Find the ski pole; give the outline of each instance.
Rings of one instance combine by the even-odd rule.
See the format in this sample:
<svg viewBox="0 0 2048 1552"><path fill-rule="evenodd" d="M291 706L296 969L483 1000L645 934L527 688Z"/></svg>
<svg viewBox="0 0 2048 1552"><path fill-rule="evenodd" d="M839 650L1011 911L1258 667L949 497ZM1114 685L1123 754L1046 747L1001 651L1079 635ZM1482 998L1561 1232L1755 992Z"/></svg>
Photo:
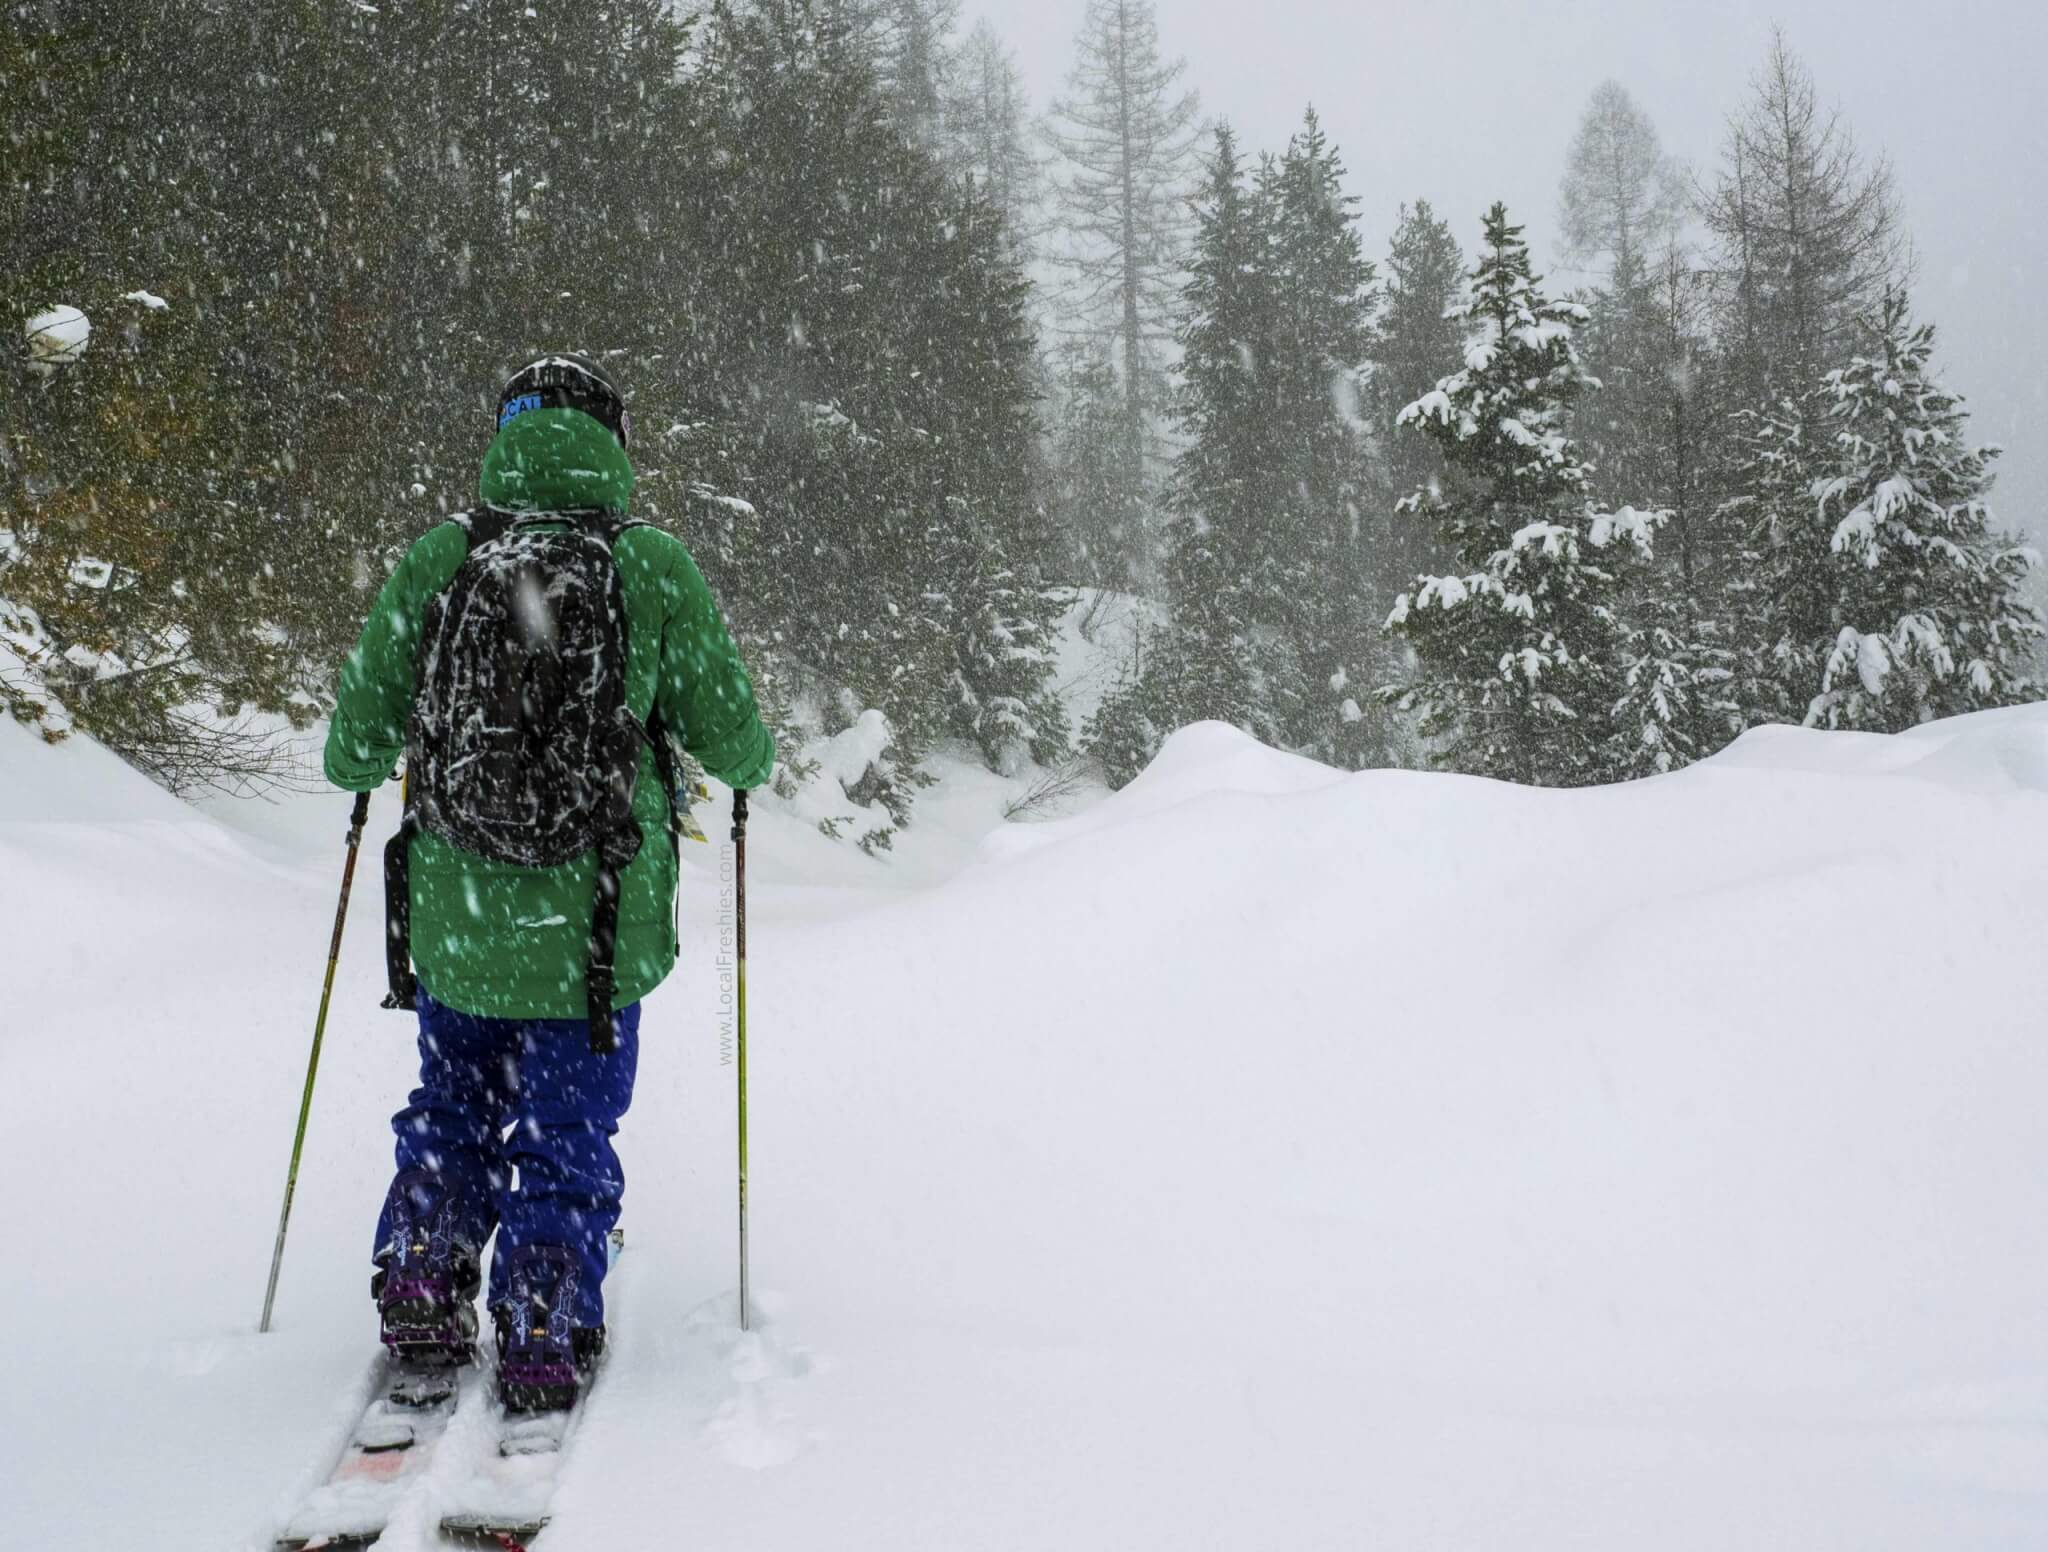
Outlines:
<svg viewBox="0 0 2048 1552"><path fill-rule="evenodd" d="M339 954L360 844L367 821L370 796L367 792L356 795L347 842L347 854L328 961L310 1055L259 1329L259 1333L269 1332L288 1226L307 1127Z"/></svg>
<svg viewBox="0 0 2048 1552"><path fill-rule="evenodd" d="M737 979L736 990L738 1102L738 1165L740 1320L742 1331L750 1331L748 1231L748 1104L746 954L746 904L745 881L747 794L743 789L734 792L732 838L735 846L736 932Z"/></svg>

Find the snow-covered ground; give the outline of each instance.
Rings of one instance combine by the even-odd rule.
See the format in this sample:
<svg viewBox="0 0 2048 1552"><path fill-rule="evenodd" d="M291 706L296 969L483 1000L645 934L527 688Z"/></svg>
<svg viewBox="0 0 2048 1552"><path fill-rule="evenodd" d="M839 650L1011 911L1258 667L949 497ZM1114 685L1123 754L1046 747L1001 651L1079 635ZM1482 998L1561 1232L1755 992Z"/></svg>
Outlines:
<svg viewBox="0 0 2048 1552"><path fill-rule="evenodd" d="M1397 772L1344 777L1210 725L1185 731L1132 789L1050 824L1003 825L1004 783L957 783L882 863L764 806L751 845L754 1270L766 1321L752 1338L733 1330L733 1079L719 1048L717 851L698 851L686 882L687 965L649 1004L640 1092L624 1133L629 1249L614 1282L618 1342L538 1552L1218 1548L1607 1552L2040 1548L2048 1536L2048 707L1880 739L1772 730L1679 777L1564 794ZM314 796L271 809L181 806L81 739L52 750L0 722L0 1177L7 1185L0 1315L11 1395L0 1413L5 1548L261 1549L337 1445L374 1356L367 1242L412 1057L407 1021L380 1011L375 851L359 877L273 1335L254 1334L338 879L347 798ZM434 1474L383 1545L431 1547Z"/></svg>

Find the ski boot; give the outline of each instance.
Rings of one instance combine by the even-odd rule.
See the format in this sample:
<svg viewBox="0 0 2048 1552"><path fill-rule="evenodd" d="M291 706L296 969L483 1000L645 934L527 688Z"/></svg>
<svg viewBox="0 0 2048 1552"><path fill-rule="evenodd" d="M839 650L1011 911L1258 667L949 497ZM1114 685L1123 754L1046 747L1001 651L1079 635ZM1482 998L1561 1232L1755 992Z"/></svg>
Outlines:
<svg viewBox="0 0 2048 1552"><path fill-rule="evenodd" d="M509 1295L493 1309L499 1360L497 1384L500 1401L507 1414L566 1411L572 1408L605 1347L605 1326L579 1326L573 1321L580 1274L573 1253L558 1247L528 1247L516 1252L508 1279Z"/></svg>
<svg viewBox="0 0 2048 1552"><path fill-rule="evenodd" d="M424 1176L406 1183L400 1199L404 1207L392 1223L392 1242L378 1255L370 1289L379 1309L381 1339L396 1362L413 1369L450 1368L473 1361L478 1324L475 1302L481 1283L478 1254L453 1236L451 1213L438 1182Z"/></svg>

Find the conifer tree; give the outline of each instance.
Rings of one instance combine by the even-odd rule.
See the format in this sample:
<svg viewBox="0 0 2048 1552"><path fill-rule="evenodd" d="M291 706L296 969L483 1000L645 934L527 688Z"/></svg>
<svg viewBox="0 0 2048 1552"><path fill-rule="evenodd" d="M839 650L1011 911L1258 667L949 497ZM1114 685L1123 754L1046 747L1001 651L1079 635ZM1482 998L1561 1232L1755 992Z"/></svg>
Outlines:
<svg viewBox="0 0 2048 1552"><path fill-rule="evenodd" d="M1716 392L1723 378L1706 333L1702 281L1676 240L1685 205L1684 174L1662 150L1653 122L1618 82L1597 87L1574 139L1560 191L1566 254L1593 271L1579 343L1601 389L1583 400L1573 426L1587 454L1594 497L1603 504L1640 503L1663 514L1663 532L1654 564L1625 568L1622 635L1617 645L1621 695L1615 707L1614 774L1635 775L1671 770L1709 752L1740 728L1728 687L1732 659L1712 489L1723 409Z"/></svg>
<svg viewBox="0 0 2048 1552"><path fill-rule="evenodd" d="M958 23L961 0L848 0L840 6L820 9L869 60L891 120L907 140L923 149L937 151L946 145L948 106L957 59L952 36Z"/></svg>
<svg viewBox="0 0 2048 1552"><path fill-rule="evenodd" d="M1178 336L1182 354L1175 417L1187 445L1176 465L1171 490L1168 575L1175 648L1155 651L1148 679L1167 727L1204 718L1232 721L1271 743L1286 743L1289 728L1281 708L1293 709L1301 694L1279 611L1301 565L1275 513L1286 458L1280 445L1275 347L1280 303L1273 270L1272 209L1263 188L1248 188L1234 133L1226 124L1215 131L1215 149L1195 212L1197 225Z"/></svg>
<svg viewBox="0 0 2048 1552"><path fill-rule="evenodd" d="M1771 566L1771 555L1792 543L1792 530L1806 522L1819 469L1822 439L1808 429L1820 423L1821 409L1788 397L1731 415L1727 442L1732 467L1728 495L1716 515L1722 525L1736 536L1727 610L1734 655L1732 692L1745 725L1803 722L1808 699L1771 660L1772 649L1791 621L1798 632L1826 619L1828 586L1823 569L1793 565Z"/></svg>
<svg viewBox="0 0 2048 1552"><path fill-rule="evenodd" d="M1438 218L1427 200L1418 200L1413 206L1401 205L1385 268L1386 282L1369 349L1371 368L1363 389L1362 407L1376 442L1382 478L1374 519L1376 563L1373 584L1375 598L1391 598L1403 581L1432 564L1436 542L1424 525L1398 521L1392 516L1395 500L1442 480L1446 467L1436 443L1424 436L1396 434L1395 421L1401 411L1459 368L1463 354L1465 322L1451 313L1462 295L1466 263L1449 223Z"/></svg>
<svg viewBox="0 0 2048 1552"><path fill-rule="evenodd" d="M16 0L0 8L0 288L19 321L46 301L83 305L100 330L84 363L61 377L0 386L8 411L0 594L59 660L78 642L150 670L117 676L134 694L116 718L116 672L32 703L102 732L142 760L141 728L188 769L240 756L197 751L167 712L189 701L311 709L325 694L375 588L418 533L468 502L502 374L541 349L576 348L609 360L633 403L637 514L681 529L718 585L798 772L804 738L874 708L900 728L893 799L907 805L921 755L942 739L964 739L994 765L1057 756L1065 735L1045 645L1061 604L1043 583L1043 517L1033 492L1035 364L1018 256L985 190L903 135L843 4L812 0L710 6L687 33L662 0L434 0L378 6L287 0L268 6L157 7L146 49L114 0ZM123 299L135 287L163 295L166 312ZM825 709L799 733L789 719L797 705Z"/></svg>
<svg viewBox="0 0 2048 1552"><path fill-rule="evenodd" d="M1033 254L1042 176L1028 133L1029 105L1021 72L1013 53L986 19L977 23L962 47L953 72L945 112L949 156L955 169L966 174L1003 219L1012 254L1021 263L1028 263Z"/></svg>
<svg viewBox="0 0 2048 1552"><path fill-rule="evenodd" d="M1968 446L1964 404L1931 373L1934 328L1913 324L1904 292L1893 290L1863 324L1863 347L1847 366L1831 372L1819 397L1830 439L1757 505L1769 524L1762 579L1769 658L1782 708L1810 725L1894 732L1934 718L2022 702L2039 694L2031 658L2042 632L2041 616L2024 598L2033 557L1995 529L1986 501L1995 449Z"/></svg>
<svg viewBox="0 0 2048 1552"><path fill-rule="evenodd" d="M1353 408L1371 347L1371 319L1377 303L1376 274L1356 228L1356 199L1343 191L1344 166L1312 109L1280 159L1261 178L1267 240L1271 332L1255 350L1263 374L1264 429L1277 455L1262 535L1250 540L1285 555L1286 570L1265 611L1288 648L1296 683L1287 686L1293 705L1273 696L1272 713L1286 731L1287 744L1349 769L1385 756L1378 707L1366 713L1359 699L1379 677L1378 623L1371 605L1371 532L1362 519L1366 499L1365 425Z"/></svg>
<svg viewBox="0 0 2048 1552"><path fill-rule="evenodd" d="M1678 164L1663 152L1654 124L1619 82L1608 79L1595 89L1574 136L1560 190L1561 230L1565 254L1574 264L1591 265L1599 277L1610 278L1627 269L1646 274L1657 256L1674 242L1686 205L1685 174Z"/></svg>
<svg viewBox="0 0 2048 1552"><path fill-rule="evenodd" d="M1720 363L1706 332L1705 281L1675 246L1664 254L1654 285L1626 315L1631 325L1621 339L1605 329L1597 297L1589 350L1605 350L1603 399L1620 382L1636 394L1634 438L1614 452L1620 475L1602 474L1597 487L1606 499L1634 499L1663 514L1654 563L1625 569L1622 612L1627 624L1619 650L1623 693L1616 707L1616 775L1646 775L1669 771L1711 753L1739 733L1743 724L1735 680L1740 539L1721 510L1722 463L1727 442ZM1585 419L1606 426L1598 409Z"/></svg>
<svg viewBox="0 0 2048 1552"><path fill-rule="evenodd" d="M1595 493L1610 502L1636 499L1654 477L1661 421L1667 410L1673 359L1669 355L1665 282L1684 207L1685 184L1682 170L1662 149L1654 124L1620 83L1608 80L1594 91L1571 147L1560 190L1564 252L1593 276L1581 297L1590 313L1578 343L1602 390L1585 401L1575 427L1594 472Z"/></svg>
<svg viewBox="0 0 2048 1552"><path fill-rule="evenodd" d="M1053 360L1053 402L1047 448L1048 511L1071 574L1083 584L1110 591L1129 591L1136 580L1127 569L1146 520L1145 488L1130 481L1131 468L1123 456L1125 420L1124 403L1114 362L1096 341L1069 339L1058 343Z"/></svg>
<svg viewBox="0 0 2048 1552"><path fill-rule="evenodd" d="M1153 0L1088 0L1068 95L1052 103L1046 135L1058 162L1051 179L1049 260L1065 277L1059 300L1063 329L1113 345L1123 393L1125 484L1150 490L1155 451L1154 419L1168 404L1165 358L1186 231L1185 200L1196 179L1195 128L1199 99L1181 87L1185 64L1161 59ZM1152 577L1157 561L1157 537L1147 526L1125 568L1139 577Z"/></svg>
<svg viewBox="0 0 2048 1552"><path fill-rule="evenodd" d="M1407 513L1434 520L1460 573L1421 577L1396 601L1388 626L1416 655L1410 682L1383 693L1397 708L1414 714L1436 762L1461 771L1544 785L1571 785L1602 779L1611 767L1612 709L1617 700L1615 577L1594 562L1599 549L1646 550L1650 521L1630 508L1609 515L1591 510L1586 469L1563 427L1567 408L1587 382L1571 339L1585 309L1545 298L1533 274L1522 235L1498 203L1487 213L1482 251L1462 313L1472 329L1464 368L1401 413L1402 424L1416 426L1441 446L1450 472L1440 492L1423 489L1402 504Z"/></svg>
<svg viewBox="0 0 2048 1552"><path fill-rule="evenodd" d="M130 21L120 7L91 1L69 5L17 5L0 18L0 288L8 337L19 341L24 321L55 303L79 308L96 328L83 358L40 376L18 358L1 365L7 416L0 448L0 632L14 661L0 668L0 709L52 732L82 728L175 790L266 774L273 752L233 731L234 715L249 708L297 715L291 655L278 636L290 602L278 594L266 563L275 556L270 514L251 503L246 470L255 405L219 376L211 312L234 292L235 231L213 194L223 130L209 112L223 55L222 23L201 8L173 8L160 19L148 51L129 48ZM184 135L163 135L157 118L193 125Z"/></svg>
<svg viewBox="0 0 2048 1552"><path fill-rule="evenodd" d="M1181 306L1182 385L1174 406L1185 449L1174 470L1169 555L1171 623L1152 635L1146 672L1120 691L1118 738L1136 748L1136 728L1168 729L1202 717L1231 721L1264 740L1352 767L1383 756L1378 713L1360 708L1361 685L1373 681L1376 649L1366 576L1367 535L1359 518L1364 495L1363 425L1351 407L1368 345L1375 272L1362 253L1340 160L1312 111L1286 150L1247 180L1232 132L1221 127L1196 211L1197 231Z"/></svg>
<svg viewBox="0 0 2048 1552"><path fill-rule="evenodd" d="M1287 731L1272 713L1273 689L1290 690L1296 678L1272 608L1288 583L1289 561L1282 544L1264 541L1281 462L1272 431L1270 381L1261 360L1276 335L1269 206L1248 182L1233 130L1219 124L1202 189L1194 205L1196 228L1178 333L1182 353L1175 416L1188 444L1176 464L1169 498L1175 514L1167 533L1168 620L1138 634L1138 652L1084 731L1084 744L1115 787L1142 771L1172 730L1207 717L1230 722L1273 744L1284 743Z"/></svg>
<svg viewBox="0 0 2048 1552"><path fill-rule="evenodd" d="M911 770L941 738L970 737L992 764L1012 765L1019 751L1051 759L1065 746L1064 720L1050 698L1049 632L1057 610L1040 573L1047 544L1030 488L1032 339L1024 314L1025 284L1003 242L1001 217L895 129L868 62L850 31L801 7L784 16L717 9L703 38L705 207L697 217L714 273L743 280L705 300L697 315L706 418L752 429L727 480L741 486L754 519L715 526L708 537L728 604L768 633L793 689L821 705L883 710L896 734L899 764ZM718 502L689 509L716 520Z"/></svg>
<svg viewBox="0 0 2048 1552"><path fill-rule="evenodd" d="M1745 107L1731 120L1717 177L1705 192L1701 213L1716 242L1715 267L1723 278L1723 337L1737 401L1750 407L1802 395L1832 367L1841 364L1854 342L1857 317L1879 306L1884 288L1909 272L1911 259L1888 162L1865 159L1838 112L1822 109L1812 75L1778 30Z"/></svg>

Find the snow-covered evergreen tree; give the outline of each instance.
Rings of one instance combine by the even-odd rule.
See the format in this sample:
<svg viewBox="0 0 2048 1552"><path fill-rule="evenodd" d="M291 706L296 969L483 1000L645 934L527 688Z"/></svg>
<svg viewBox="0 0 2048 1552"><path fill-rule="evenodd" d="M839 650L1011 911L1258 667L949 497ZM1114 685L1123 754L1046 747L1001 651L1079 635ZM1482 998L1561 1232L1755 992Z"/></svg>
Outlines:
<svg viewBox="0 0 2048 1552"><path fill-rule="evenodd" d="M1596 483L1604 497L1635 500L1663 514L1653 564L1626 568L1621 612L1626 624L1620 651L1621 697L1616 706L1615 775L1650 775L1672 770L1714 751L1741 731L1742 719L1735 691L1733 525L1719 513L1716 493L1725 436L1719 362L1704 331L1703 284L1681 250L1672 247L1661 259L1653 285L1644 288L1624 315L1629 325L1620 338L1601 328L1601 300L1596 298L1589 350L1607 350L1591 362L1602 372L1602 397L1633 390L1632 435L1615 450L1620 476L1603 469ZM1598 408L1581 418L1620 440L1614 423Z"/></svg>
<svg viewBox="0 0 2048 1552"><path fill-rule="evenodd" d="M2039 694L2031 659L2042 630L2041 616L2025 597L2032 555L1995 530L1987 501L1996 450L1967 444L1965 404L1932 374L1933 326L1913 324L1905 294L1894 288L1863 323L1863 345L1848 366L1829 373L1819 398L1829 441L1808 451L1780 419L1775 462L1759 465L1755 510L1765 524L1760 591L1777 705L1787 716L1822 727L1894 732L1938 717L2026 701Z"/></svg>
<svg viewBox="0 0 2048 1552"><path fill-rule="evenodd" d="M1592 511L1586 468L1563 427L1568 406L1589 383L1571 339L1585 309L1545 298L1533 274L1521 233L1498 203L1487 214L1481 253L1461 315L1472 329L1464 368L1401 413L1400 419L1438 442L1449 469L1441 488L1419 490L1402 504L1415 518L1434 520L1459 573L1421 577L1395 603L1387 625L1416 655L1410 681L1382 693L1398 708L1416 715L1435 762L1461 771L1544 785L1580 785L1609 775L1618 636L1615 575L1597 563L1599 550L1646 552L1652 520L1629 508L1609 515Z"/></svg>
<svg viewBox="0 0 2048 1552"><path fill-rule="evenodd" d="M1807 431L1818 415L1789 396L1731 415L1727 454L1732 466L1728 495L1716 514L1720 525L1736 535L1726 610L1734 649L1732 693L1745 725L1803 721L1807 700L1774 665L1771 650L1783 635L1808 635L1820 629L1828 611L1825 568L1773 563L1773 555L1791 553L1793 531L1806 521L1817 476L1817 442Z"/></svg>
<svg viewBox="0 0 2048 1552"><path fill-rule="evenodd" d="M1680 587L1681 572L1661 553L1646 564L1624 568L1615 656L1618 693L1612 712L1611 745L1601 761L1609 780L1669 773L1714 752L1741 730L1741 718L1734 688L1734 656L1707 622L1703 622Z"/></svg>
<svg viewBox="0 0 2048 1552"><path fill-rule="evenodd" d="M284 763L265 743L230 731L235 716L252 708L306 719L299 631L321 603L281 588L275 567L319 530L268 504L269 405L223 343L247 326L246 238L216 176L224 131L210 119L243 20L183 7L156 20L148 50L132 47L132 20L118 5L11 5L0 18L0 206L0 474L0 711L55 736L74 728L89 733L174 790L257 779ZM92 339L82 356L44 357L58 306ZM330 590L346 589L329 552L319 580Z"/></svg>

